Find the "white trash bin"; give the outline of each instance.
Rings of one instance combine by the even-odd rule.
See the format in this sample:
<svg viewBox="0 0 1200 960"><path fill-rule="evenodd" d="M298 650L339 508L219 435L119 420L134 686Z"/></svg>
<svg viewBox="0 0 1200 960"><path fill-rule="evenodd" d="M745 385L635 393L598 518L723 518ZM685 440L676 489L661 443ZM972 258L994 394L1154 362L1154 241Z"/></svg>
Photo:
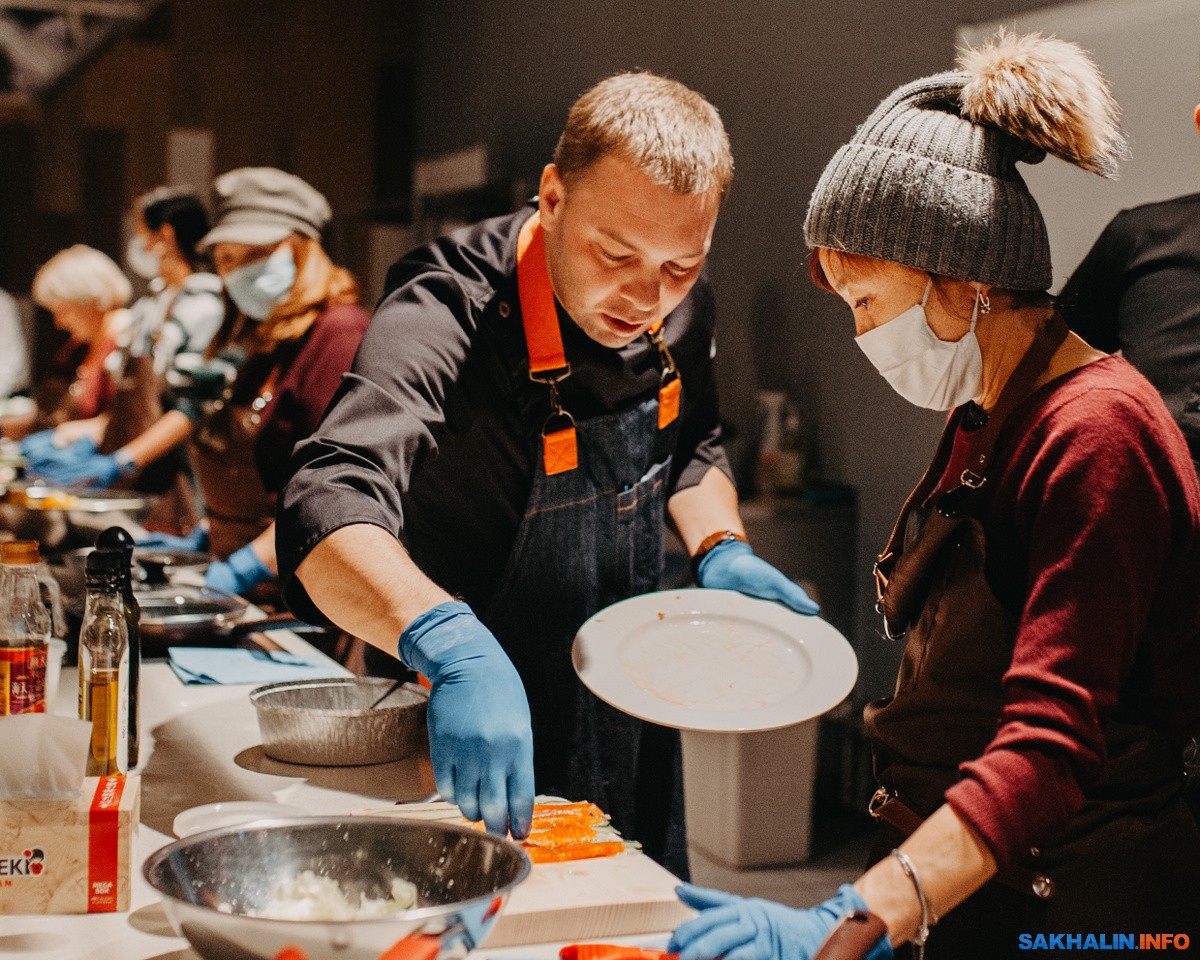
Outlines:
<svg viewBox="0 0 1200 960"><path fill-rule="evenodd" d="M736 869L793 865L808 860L811 851L813 787L816 774L819 717L799 724L770 731L746 733L681 732L687 834L689 845L716 862Z"/></svg>

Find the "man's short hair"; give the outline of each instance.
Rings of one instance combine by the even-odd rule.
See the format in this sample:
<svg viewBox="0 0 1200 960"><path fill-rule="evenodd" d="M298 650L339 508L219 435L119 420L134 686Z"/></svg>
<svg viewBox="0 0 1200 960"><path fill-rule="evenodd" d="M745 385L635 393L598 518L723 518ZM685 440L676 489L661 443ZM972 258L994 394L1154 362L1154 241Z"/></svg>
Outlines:
<svg viewBox="0 0 1200 960"><path fill-rule="evenodd" d="M568 184L606 154L626 158L657 183L683 194L702 193L717 185L722 198L727 194L733 175L733 160L727 135L717 110L703 96L674 80L647 72L625 72L606 79L585 92L571 107L566 124L552 158L564 182Z"/></svg>

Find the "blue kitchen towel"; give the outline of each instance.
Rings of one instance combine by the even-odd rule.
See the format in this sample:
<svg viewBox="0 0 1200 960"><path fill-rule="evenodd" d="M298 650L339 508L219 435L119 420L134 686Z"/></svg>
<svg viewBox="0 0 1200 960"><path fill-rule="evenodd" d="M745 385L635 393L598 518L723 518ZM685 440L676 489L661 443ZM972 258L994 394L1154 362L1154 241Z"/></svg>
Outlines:
<svg viewBox="0 0 1200 960"><path fill-rule="evenodd" d="M238 648L173 647L169 649L169 665L183 683L191 685L200 684L259 684L285 681L346 676L345 669L320 656L314 656L310 659L288 652Z"/></svg>

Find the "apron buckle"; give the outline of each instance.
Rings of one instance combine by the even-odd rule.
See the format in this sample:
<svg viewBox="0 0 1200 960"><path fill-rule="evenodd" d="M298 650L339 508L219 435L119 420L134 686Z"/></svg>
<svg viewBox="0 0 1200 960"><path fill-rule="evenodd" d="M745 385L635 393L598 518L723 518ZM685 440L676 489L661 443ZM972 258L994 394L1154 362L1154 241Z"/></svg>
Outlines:
<svg viewBox="0 0 1200 960"><path fill-rule="evenodd" d="M882 815L880 810L895 797L885 786L879 786L870 799L868 805L868 812L873 819L880 820Z"/></svg>
<svg viewBox="0 0 1200 960"><path fill-rule="evenodd" d="M973 490L976 490L983 486L986 481L986 477L975 472L969 469L964 469L960 477L961 484Z"/></svg>
<svg viewBox="0 0 1200 960"><path fill-rule="evenodd" d="M663 382L670 375L676 373L676 366L670 351L664 339L661 325L647 331L651 340L658 350Z"/></svg>
<svg viewBox="0 0 1200 960"><path fill-rule="evenodd" d="M883 625L884 633L887 639L893 641L901 641L906 635L907 629L902 630L897 633L893 634L890 628L887 615L884 607L884 603L882 597L875 603L875 612L880 615L883 621Z"/></svg>

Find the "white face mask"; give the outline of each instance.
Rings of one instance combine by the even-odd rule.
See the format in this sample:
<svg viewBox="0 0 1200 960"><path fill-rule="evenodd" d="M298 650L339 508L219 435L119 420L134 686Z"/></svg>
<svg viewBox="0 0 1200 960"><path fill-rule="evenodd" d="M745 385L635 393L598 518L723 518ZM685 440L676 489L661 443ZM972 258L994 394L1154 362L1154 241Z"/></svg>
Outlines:
<svg viewBox="0 0 1200 960"><path fill-rule="evenodd" d="M920 407L944 411L954 408L974 398L982 389L982 356L975 332L979 304L976 298L968 332L958 341L941 341L927 323L925 307L932 285L932 278L927 285L921 302L891 320L856 337L856 342L879 372L903 398Z"/></svg>
<svg viewBox="0 0 1200 960"><path fill-rule="evenodd" d="M147 249L142 234L135 234L128 243L125 257L126 263L133 272L143 279L152 280L158 277L161 269L161 260L160 253Z"/></svg>

